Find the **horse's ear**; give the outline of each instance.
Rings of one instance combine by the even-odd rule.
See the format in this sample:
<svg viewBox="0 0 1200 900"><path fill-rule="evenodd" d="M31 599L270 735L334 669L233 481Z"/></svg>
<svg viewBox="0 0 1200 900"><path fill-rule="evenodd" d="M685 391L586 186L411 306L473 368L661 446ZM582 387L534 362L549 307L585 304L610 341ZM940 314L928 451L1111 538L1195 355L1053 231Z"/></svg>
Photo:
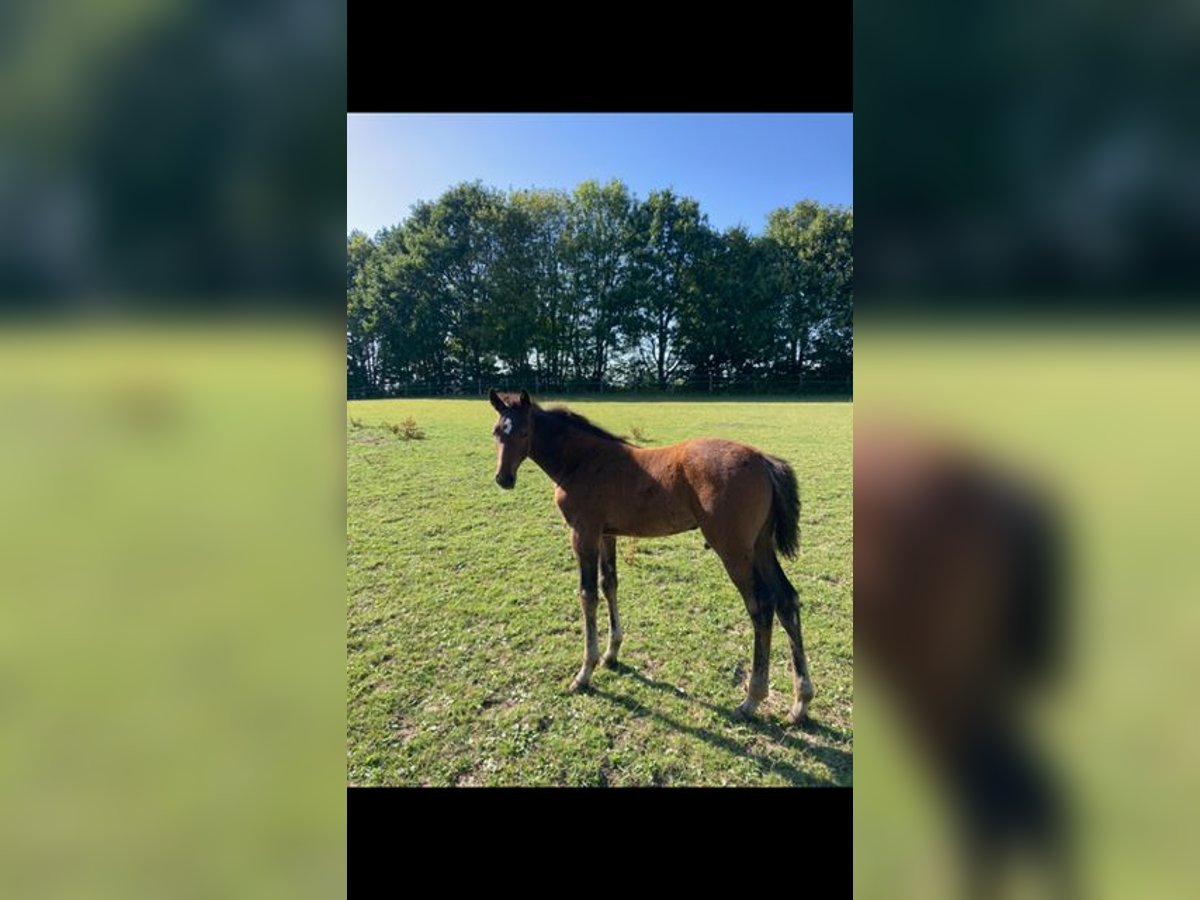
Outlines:
<svg viewBox="0 0 1200 900"><path fill-rule="evenodd" d="M520 396L520 403L522 408L527 408L531 405L531 401L528 392L522 389Z"/></svg>
<svg viewBox="0 0 1200 900"><path fill-rule="evenodd" d="M498 412L503 413L507 408L497 392L493 387L489 391L489 400L491 404Z"/></svg>

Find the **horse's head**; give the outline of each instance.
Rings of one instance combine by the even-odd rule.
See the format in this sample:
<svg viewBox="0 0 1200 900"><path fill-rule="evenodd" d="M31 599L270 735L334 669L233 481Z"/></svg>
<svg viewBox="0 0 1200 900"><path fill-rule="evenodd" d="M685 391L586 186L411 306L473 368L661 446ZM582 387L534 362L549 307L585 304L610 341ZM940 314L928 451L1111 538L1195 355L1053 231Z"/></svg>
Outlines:
<svg viewBox="0 0 1200 900"><path fill-rule="evenodd" d="M530 453L532 440L532 416L533 406L526 391L521 391L519 395L511 394L499 394L492 388L489 393L489 400L500 416L493 429L493 433L498 445L498 462L495 480L501 488L510 489L515 486L517 469Z"/></svg>

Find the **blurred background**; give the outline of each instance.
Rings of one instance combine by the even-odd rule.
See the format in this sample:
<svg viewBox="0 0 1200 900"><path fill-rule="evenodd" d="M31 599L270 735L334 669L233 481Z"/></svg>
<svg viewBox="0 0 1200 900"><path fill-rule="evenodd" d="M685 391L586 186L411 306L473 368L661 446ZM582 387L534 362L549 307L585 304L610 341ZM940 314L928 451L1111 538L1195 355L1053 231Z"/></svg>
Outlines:
<svg viewBox="0 0 1200 900"><path fill-rule="evenodd" d="M215 4L169 0L5 4L0 12L0 419L0 689L4 726L0 759L0 895L17 897L195 896L330 897L345 893L344 694L344 358L345 9L312 0Z"/></svg>
<svg viewBox="0 0 1200 900"><path fill-rule="evenodd" d="M0 206L5 212L0 250L0 290L8 307L33 311L86 309L112 312L138 310L315 309L337 314L344 219L345 163L345 11L315 0L258 0L234 5L171 0L115 0L100 7L76 0L9 4L0 15Z"/></svg>
<svg viewBox="0 0 1200 900"><path fill-rule="evenodd" d="M1200 228L1200 119L1196 114L1198 15L1195 4L1166 0L1135 8L1112 0L1047 4L982 2L960 7L941 0L920 0L903 8L872 2L855 7L856 198L860 312L871 312L882 300L899 298L949 313L963 309L963 300L986 298L993 307L1032 312L1071 300L1090 311L1102 304L1137 313L1148 298L1187 302L1200 274L1194 239Z"/></svg>
<svg viewBox="0 0 1200 900"><path fill-rule="evenodd" d="M237 4L120 0L8 4L0 11L0 892L7 896L335 896L344 891L344 283L345 9L313 0ZM1030 868L992 866L1008 838L1050 833L1020 826L1051 820L1072 850L1079 892L1101 896L1189 896L1200 879L1194 854L1197 733L1189 689L1196 681L1195 412L1200 345L1189 303L1196 291L1199 21L1194 3L855 4L857 415L885 420L914 440L966 446L974 470L1035 484L1064 579L1058 663L1008 695L1003 678L1020 670L1020 644L972 645L994 665L980 668L979 696L1006 701L964 733L1020 749L1006 755L968 755L965 774L942 762L887 676L858 678L855 890L861 896L958 896L1006 883L1017 893L1057 890L1036 860ZM988 531L996 493L956 508L982 533L1017 541L983 565L959 566L963 578L1015 565L1024 531ZM921 564L897 583L950 568L935 529ZM997 802L987 785L1024 785L1025 806ZM984 863L971 869L962 839L973 821ZM1004 610L1027 594L967 592Z"/></svg>
<svg viewBox="0 0 1200 900"><path fill-rule="evenodd" d="M1196 673L1195 555L1200 334L1192 308L1200 273L1200 122L1195 111L1200 23L1194 4L950 4L930 0L903 6L856 4L856 689L855 889L857 896L1188 896L1200 877L1195 858L1198 730L1187 711Z"/></svg>

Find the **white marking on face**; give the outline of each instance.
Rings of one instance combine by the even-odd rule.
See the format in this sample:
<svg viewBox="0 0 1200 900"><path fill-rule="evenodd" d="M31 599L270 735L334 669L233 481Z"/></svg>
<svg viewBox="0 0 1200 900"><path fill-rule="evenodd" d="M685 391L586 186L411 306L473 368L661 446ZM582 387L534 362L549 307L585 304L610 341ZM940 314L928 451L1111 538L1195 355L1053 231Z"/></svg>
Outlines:
<svg viewBox="0 0 1200 900"><path fill-rule="evenodd" d="M509 418L502 418L502 430L505 435L510 435L512 428L512 420Z"/></svg>

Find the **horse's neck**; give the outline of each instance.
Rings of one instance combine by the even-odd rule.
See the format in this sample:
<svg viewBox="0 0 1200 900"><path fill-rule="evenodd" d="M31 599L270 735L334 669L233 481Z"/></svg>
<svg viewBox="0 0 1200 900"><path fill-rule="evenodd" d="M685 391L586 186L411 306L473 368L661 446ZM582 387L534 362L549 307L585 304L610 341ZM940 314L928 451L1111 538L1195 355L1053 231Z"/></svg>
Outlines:
<svg viewBox="0 0 1200 900"><path fill-rule="evenodd" d="M587 433L567 423L551 423L535 413L534 434L530 457L555 483L561 485L586 462L594 461L611 447L617 447L614 443Z"/></svg>

